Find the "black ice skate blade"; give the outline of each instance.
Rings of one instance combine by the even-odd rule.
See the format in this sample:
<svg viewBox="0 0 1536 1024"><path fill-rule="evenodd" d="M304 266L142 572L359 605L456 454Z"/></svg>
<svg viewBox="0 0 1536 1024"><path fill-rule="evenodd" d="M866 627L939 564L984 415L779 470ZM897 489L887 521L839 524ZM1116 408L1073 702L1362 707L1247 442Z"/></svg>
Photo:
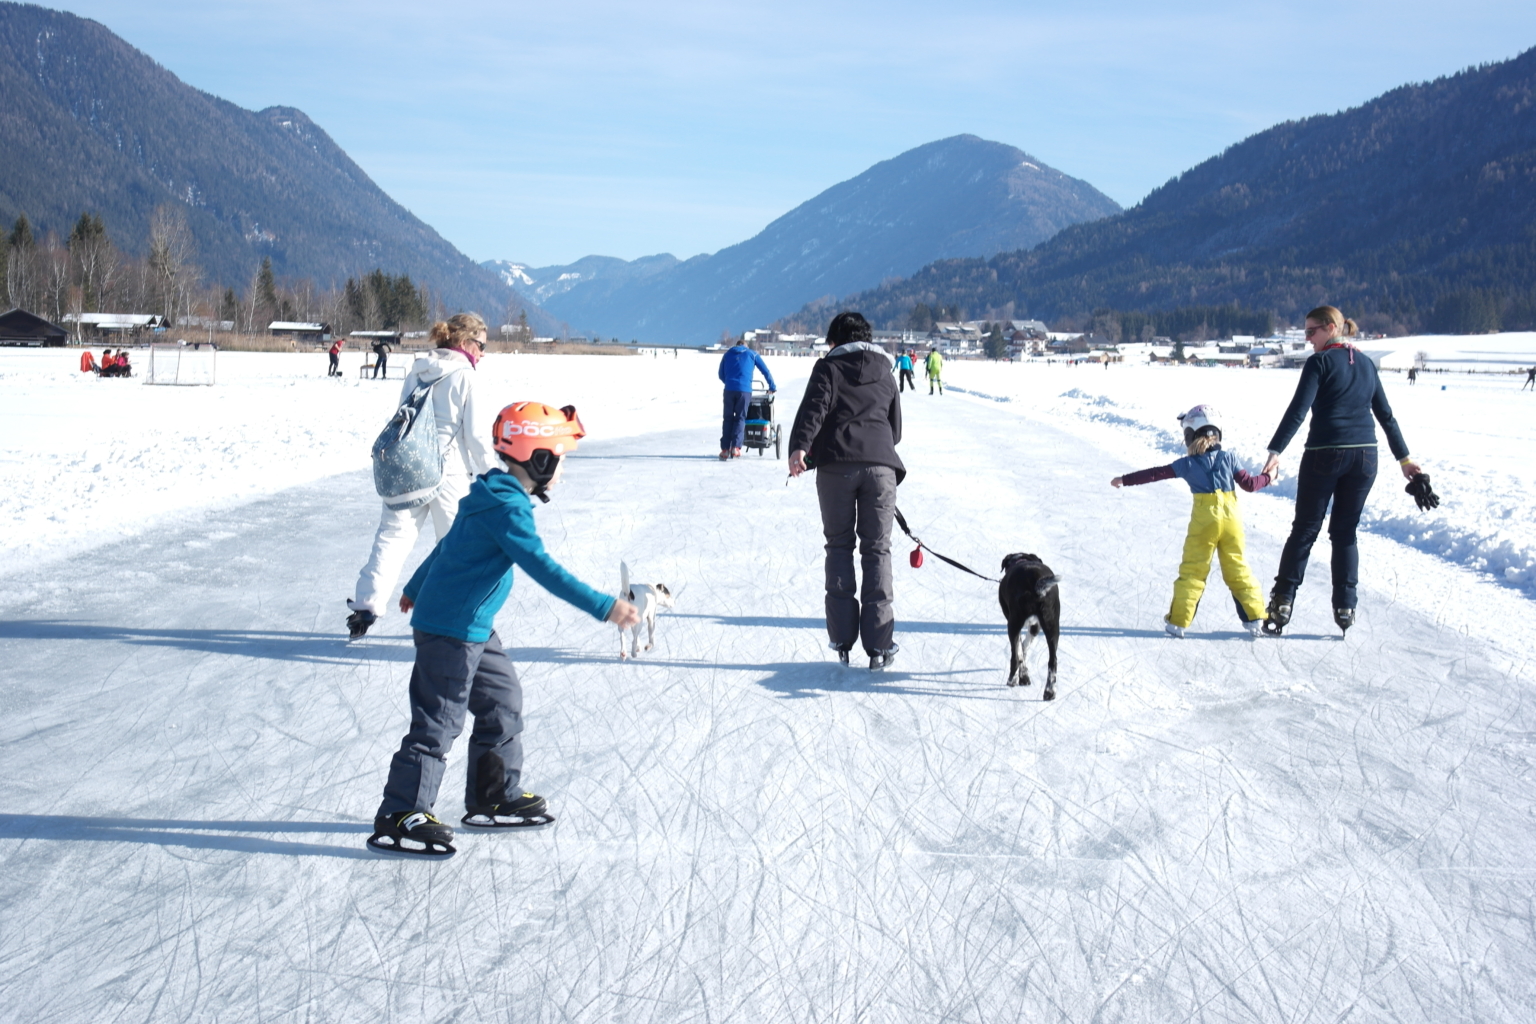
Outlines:
<svg viewBox="0 0 1536 1024"><path fill-rule="evenodd" d="M451 857L458 851L451 843L435 842L422 842L419 849L401 845L399 840L391 836L380 834L375 834L366 841L367 848L375 854L392 857L409 857L423 859L439 859Z"/></svg>
<svg viewBox="0 0 1536 1024"><path fill-rule="evenodd" d="M461 824L468 828L486 831L507 830L532 831L543 829L552 826L556 820L553 815L545 814L525 816L494 816L479 814L466 814L461 820Z"/></svg>

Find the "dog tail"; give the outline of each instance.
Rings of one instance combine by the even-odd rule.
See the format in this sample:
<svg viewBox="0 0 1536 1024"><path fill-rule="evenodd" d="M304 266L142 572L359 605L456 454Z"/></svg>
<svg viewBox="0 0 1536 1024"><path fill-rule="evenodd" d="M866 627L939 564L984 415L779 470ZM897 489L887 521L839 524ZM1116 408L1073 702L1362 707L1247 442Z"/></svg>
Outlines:
<svg viewBox="0 0 1536 1024"><path fill-rule="evenodd" d="M1056 588L1063 579L1057 575L1053 575L1037 581L1036 588L1037 597L1042 598L1054 588Z"/></svg>
<svg viewBox="0 0 1536 1024"><path fill-rule="evenodd" d="M623 600L630 600L630 571L626 562L621 561L620 571L621 575L621 585L618 596Z"/></svg>

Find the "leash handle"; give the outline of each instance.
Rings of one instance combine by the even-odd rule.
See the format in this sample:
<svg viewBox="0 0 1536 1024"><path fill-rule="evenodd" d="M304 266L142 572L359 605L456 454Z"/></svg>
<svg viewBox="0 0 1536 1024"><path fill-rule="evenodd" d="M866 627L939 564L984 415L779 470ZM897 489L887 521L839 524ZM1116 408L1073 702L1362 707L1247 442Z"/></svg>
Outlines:
<svg viewBox="0 0 1536 1024"><path fill-rule="evenodd" d="M962 571L989 582L998 583L1000 580L983 575L957 561L939 553L926 545L911 531L904 517L898 507L894 510L896 521L906 535L917 545L918 549L927 551L942 561Z"/></svg>

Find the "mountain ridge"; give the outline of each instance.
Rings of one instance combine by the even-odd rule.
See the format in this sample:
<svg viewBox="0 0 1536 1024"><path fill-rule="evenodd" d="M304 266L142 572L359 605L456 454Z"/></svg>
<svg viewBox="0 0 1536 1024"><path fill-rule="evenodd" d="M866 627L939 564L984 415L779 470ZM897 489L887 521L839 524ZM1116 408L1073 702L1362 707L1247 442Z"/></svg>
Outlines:
<svg viewBox="0 0 1536 1024"><path fill-rule="evenodd" d="M726 333L765 325L811 299L912 272L927 261L947 255L984 255L1052 235L1065 226L1118 212L1120 206L1086 182L1067 176L1020 149L967 134L934 141L880 162L855 177L836 184L779 217L749 240L648 273L611 273L580 282L541 301L551 314L605 336L705 345Z"/></svg>
<svg viewBox="0 0 1536 1024"><path fill-rule="evenodd" d="M1403 85L1349 110L1282 123L1245 138L1159 187L1133 208L1101 221L1071 226L1045 242L985 259L936 260L908 278L841 296L839 305L858 307L882 324L900 324L918 302L961 307L973 316L1087 317L1097 308L1136 311L1237 303L1295 319L1323 301L1339 305L1371 328L1395 332L1459 326L1451 310L1502 303L1506 324L1536 323L1536 49L1507 61L1483 65L1429 82ZM823 317L823 308L808 305L782 324L809 324Z"/></svg>
<svg viewBox="0 0 1536 1024"><path fill-rule="evenodd" d="M380 189L317 123L295 107L275 106L252 112L190 85L97 22L34 5L0 2L0 216L9 221L24 213L40 232L65 233L84 210L100 214L118 247L142 253L153 208L171 202L183 209L199 250L199 263L212 280L239 288L247 284L264 257L285 278L311 278L324 287L379 266L431 286L449 305L479 307L490 317L500 317L512 292Z"/></svg>

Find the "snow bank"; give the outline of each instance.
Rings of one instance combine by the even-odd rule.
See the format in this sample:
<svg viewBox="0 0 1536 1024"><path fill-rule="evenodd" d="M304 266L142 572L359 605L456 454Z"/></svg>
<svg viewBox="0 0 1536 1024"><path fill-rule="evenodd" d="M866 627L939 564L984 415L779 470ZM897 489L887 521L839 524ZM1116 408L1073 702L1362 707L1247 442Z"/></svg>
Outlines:
<svg viewBox="0 0 1536 1024"><path fill-rule="evenodd" d="M1519 391L1525 377L1464 372L1477 357L1507 359L1511 365L1536 365L1536 334L1465 338L1396 338L1402 352L1430 351L1430 366L1460 366L1463 372L1429 373L1411 386L1403 374L1384 373L1386 389L1413 455L1430 475L1443 502L1438 510L1423 514L1416 509L1393 462L1386 456L1362 520L1364 528L1527 592L1536 591L1536 495L1521 460L1536 444L1536 393ZM1299 371L1123 365L1004 364L954 361L945 366L956 392L1022 406L1026 413L1079 423L1100 446L1147 465L1161 464L1183 454L1176 415L1198 403L1214 404L1224 414L1226 445L1256 470L1263 462L1267 445L1293 393ZM1292 499L1306 427L1281 459L1282 479L1270 493Z"/></svg>
<svg viewBox="0 0 1536 1024"><path fill-rule="evenodd" d="M140 379L102 379L78 372L78 351L29 350L0 352L0 382L6 396L0 418L6 448L0 456L0 561L10 570L144 529L159 520L193 509L231 506L272 492L368 466L370 444L393 412L400 383L356 378L359 355L343 356L343 377L325 376L325 354L219 353L216 385L209 387L145 387ZM674 357L490 355L479 365L480 385L493 408L523 398L575 404L593 437L612 438L719 422L718 358L685 353ZM809 361L780 361L791 376L799 365L808 373ZM409 365L410 356L397 356L393 363Z"/></svg>

